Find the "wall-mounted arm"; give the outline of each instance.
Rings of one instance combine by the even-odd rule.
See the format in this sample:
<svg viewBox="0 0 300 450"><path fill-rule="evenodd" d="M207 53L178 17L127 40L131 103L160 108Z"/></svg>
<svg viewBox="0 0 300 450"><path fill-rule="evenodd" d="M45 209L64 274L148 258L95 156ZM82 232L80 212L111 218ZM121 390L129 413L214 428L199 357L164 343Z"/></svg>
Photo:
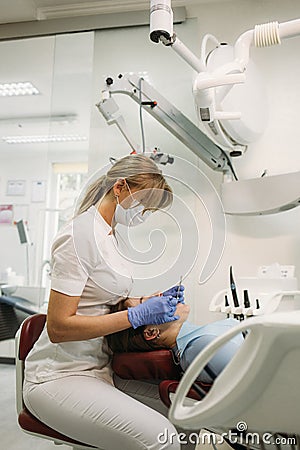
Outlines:
<svg viewBox="0 0 300 450"><path fill-rule="evenodd" d="M139 104L141 99L143 108L210 167L215 170L225 172L230 170L229 158L225 155L223 150L212 141L193 123L173 105L160 94L148 83L144 80L140 83L140 78L136 75L121 75L115 80L109 79L106 88L102 94L102 100L96 105L109 124L115 123L123 134L132 149L138 151L136 144L129 136L116 102L111 98L113 94L126 94Z"/></svg>

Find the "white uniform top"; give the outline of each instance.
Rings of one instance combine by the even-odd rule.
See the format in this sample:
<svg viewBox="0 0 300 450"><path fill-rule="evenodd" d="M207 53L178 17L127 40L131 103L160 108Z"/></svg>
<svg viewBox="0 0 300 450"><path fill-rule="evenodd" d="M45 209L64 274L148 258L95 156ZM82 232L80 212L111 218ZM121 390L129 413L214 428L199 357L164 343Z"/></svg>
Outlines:
<svg viewBox="0 0 300 450"><path fill-rule="evenodd" d="M132 280L128 267L118 250L117 239L111 234L111 228L105 221L94 205L77 217L59 231L53 243L52 254L51 289L72 296L81 296L76 314L93 316L106 314L110 312L110 305L114 305L129 294L132 287ZM25 379L30 382L37 383L77 374L97 377L111 382L110 352L103 337L80 341L75 341L59 343L51 343L45 326L38 340L28 355L25 362Z"/></svg>

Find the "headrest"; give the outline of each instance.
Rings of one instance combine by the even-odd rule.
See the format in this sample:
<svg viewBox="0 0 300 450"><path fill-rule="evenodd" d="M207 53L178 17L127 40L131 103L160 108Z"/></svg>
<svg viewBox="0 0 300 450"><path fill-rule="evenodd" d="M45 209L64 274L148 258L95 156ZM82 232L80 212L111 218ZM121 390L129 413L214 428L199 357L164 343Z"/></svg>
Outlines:
<svg viewBox="0 0 300 450"><path fill-rule="evenodd" d="M171 350L165 349L167 350L158 350L146 352L115 353L113 357L112 364L113 371L120 377L124 379L135 379L133 380L152 379L160 380L167 379L180 379L180 373L181 371L180 366L175 364Z"/></svg>

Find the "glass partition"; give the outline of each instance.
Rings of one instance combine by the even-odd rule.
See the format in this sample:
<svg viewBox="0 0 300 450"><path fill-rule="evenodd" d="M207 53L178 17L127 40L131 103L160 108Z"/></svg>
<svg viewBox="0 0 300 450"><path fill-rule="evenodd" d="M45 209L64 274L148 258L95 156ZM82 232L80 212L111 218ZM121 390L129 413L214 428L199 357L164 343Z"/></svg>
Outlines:
<svg viewBox="0 0 300 450"><path fill-rule="evenodd" d="M0 80L0 276L0 283L8 283L15 288L13 295L25 298L39 308L47 298L49 263L51 242L60 225L71 216L72 205L87 172L93 63L94 32L87 32L5 42L0 43L0 53L2 64ZM24 221L31 242L22 244L19 239L16 224L20 219Z"/></svg>

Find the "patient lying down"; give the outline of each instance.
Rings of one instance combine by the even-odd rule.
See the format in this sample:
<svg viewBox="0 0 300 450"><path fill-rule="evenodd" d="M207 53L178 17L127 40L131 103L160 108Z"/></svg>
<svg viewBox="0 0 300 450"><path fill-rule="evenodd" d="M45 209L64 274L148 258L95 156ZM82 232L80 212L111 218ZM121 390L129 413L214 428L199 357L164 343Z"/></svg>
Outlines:
<svg viewBox="0 0 300 450"><path fill-rule="evenodd" d="M223 334L231 328L240 323L234 319L227 319L215 322L202 326L195 325L187 320L190 309L188 305L180 303L177 306L176 314L180 316L178 320L160 325L149 325L140 327L135 329L131 328L107 336L107 340L111 350L115 353L127 352L150 351L161 349L172 349L182 368L185 371L189 365L198 354L202 350L217 337ZM199 375L197 380L206 383L212 383L232 358L242 343L243 341L243 336L240 333L224 345L213 357Z"/></svg>

